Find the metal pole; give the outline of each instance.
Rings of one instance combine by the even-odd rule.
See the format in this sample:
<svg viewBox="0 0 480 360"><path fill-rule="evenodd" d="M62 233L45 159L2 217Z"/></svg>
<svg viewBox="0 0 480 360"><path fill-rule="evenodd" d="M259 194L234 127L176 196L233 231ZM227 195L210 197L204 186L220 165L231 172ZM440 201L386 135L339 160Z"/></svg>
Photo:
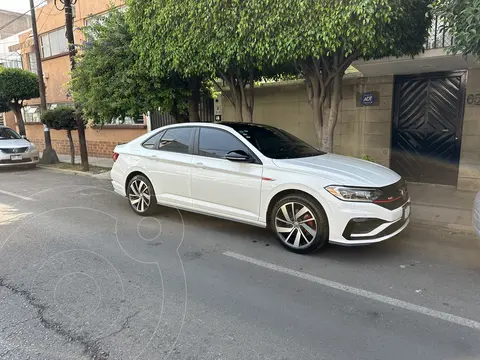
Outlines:
<svg viewBox="0 0 480 360"><path fill-rule="evenodd" d="M73 25L72 4L72 0L64 0L65 15L66 21L66 35L68 43L69 54L70 60L70 65L72 72L75 68L75 61L76 51L75 47ZM89 171L88 156L85 133L85 127L82 116L79 110L78 104L74 104L77 111L76 118L77 128L79 140L81 160L81 163L84 171Z"/></svg>
<svg viewBox="0 0 480 360"><path fill-rule="evenodd" d="M31 16L32 28L32 32L34 43L35 54L37 65L37 73L39 81L39 88L41 105L40 107L41 115L47 108L46 93L44 80L42 63L40 53L38 34L34 2L33 0L30 0ZM55 151L52 147L50 130L44 125L45 148L43 151L41 162L44 164L49 164L58 163L59 161L58 157Z"/></svg>

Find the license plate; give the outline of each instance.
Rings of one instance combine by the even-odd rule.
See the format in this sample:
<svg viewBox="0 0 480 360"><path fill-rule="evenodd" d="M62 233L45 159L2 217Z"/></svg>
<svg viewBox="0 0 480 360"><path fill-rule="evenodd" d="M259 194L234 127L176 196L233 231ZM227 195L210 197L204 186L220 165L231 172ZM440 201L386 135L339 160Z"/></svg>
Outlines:
<svg viewBox="0 0 480 360"><path fill-rule="evenodd" d="M410 216L411 209L411 205L410 204L406 204L405 206L404 204L403 211L403 219L405 220L409 218Z"/></svg>
<svg viewBox="0 0 480 360"><path fill-rule="evenodd" d="M18 161L23 159L23 156L21 155L11 155L10 158L12 161Z"/></svg>

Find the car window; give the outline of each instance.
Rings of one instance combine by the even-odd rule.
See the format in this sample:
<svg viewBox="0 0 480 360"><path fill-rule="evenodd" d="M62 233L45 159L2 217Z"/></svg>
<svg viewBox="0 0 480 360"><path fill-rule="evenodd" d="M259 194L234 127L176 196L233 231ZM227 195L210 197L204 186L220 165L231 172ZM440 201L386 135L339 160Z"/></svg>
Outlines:
<svg viewBox="0 0 480 360"><path fill-rule="evenodd" d="M325 153L318 150L301 140L283 130L270 126L256 124L234 123L225 123L225 125L229 126L235 130L247 140L264 155L273 159L288 159L299 158L323 155Z"/></svg>
<svg viewBox="0 0 480 360"><path fill-rule="evenodd" d="M238 139L233 135L223 130L211 128L201 128L199 138L199 155L217 158L224 158L227 153L236 150L242 150L248 153L250 153L249 149Z"/></svg>
<svg viewBox="0 0 480 360"><path fill-rule="evenodd" d="M143 146L144 147L148 149L157 149L158 143L160 139L163 135L165 133L164 131L160 131L159 133L151 137L142 144Z"/></svg>
<svg viewBox="0 0 480 360"><path fill-rule="evenodd" d="M168 129L160 140L159 149L160 150L186 154L189 153L189 147L191 143L192 136L194 132L194 127L183 127L181 128L176 128Z"/></svg>
<svg viewBox="0 0 480 360"><path fill-rule="evenodd" d="M21 136L13 130L9 128L0 128L0 140L6 140L17 139L21 139Z"/></svg>

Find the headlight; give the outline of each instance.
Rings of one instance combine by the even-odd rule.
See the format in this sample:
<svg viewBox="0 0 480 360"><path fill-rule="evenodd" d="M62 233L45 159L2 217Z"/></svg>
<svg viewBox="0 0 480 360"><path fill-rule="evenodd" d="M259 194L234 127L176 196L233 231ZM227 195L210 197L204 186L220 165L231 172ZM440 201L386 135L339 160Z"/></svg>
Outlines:
<svg viewBox="0 0 480 360"><path fill-rule="evenodd" d="M30 144L29 151L33 151L37 150L37 148L35 144L31 143Z"/></svg>
<svg viewBox="0 0 480 360"><path fill-rule="evenodd" d="M377 199L382 195L382 191L377 189L370 189L358 188L339 186L329 186L324 188L330 193L339 199L344 201L365 202L372 202Z"/></svg>

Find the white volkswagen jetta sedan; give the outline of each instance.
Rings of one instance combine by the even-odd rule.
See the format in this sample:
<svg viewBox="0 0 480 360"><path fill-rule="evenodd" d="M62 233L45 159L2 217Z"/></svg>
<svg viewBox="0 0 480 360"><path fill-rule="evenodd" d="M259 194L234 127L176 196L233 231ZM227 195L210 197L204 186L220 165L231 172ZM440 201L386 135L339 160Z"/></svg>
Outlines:
<svg viewBox="0 0 480 360"><path fill-rule="evenodd" d="M35 167L39 161L39 152L36 146L26 139L21 137L17 132L10 128L4 126L0 126L0 167L23 166L28 166Z"/></svg>
<svg viewBox="0 0 480 360"><path fill-rule="evenodd" d="M309 253L321 248L329 242L346 245L364 245L378 242L391 238L408 226L410 213L410 203L406 185L398 174L385 167L369 162L349 157L323 153L285 131L269 126L245 123L183 123L164 127L142 136L126 144L117 146L113 156L115 161L111 174L114 191L127 198L131 207L138 215L149 216L158 204L187 210L272 229L281 243L290 250L299 253Z"/></svg>

